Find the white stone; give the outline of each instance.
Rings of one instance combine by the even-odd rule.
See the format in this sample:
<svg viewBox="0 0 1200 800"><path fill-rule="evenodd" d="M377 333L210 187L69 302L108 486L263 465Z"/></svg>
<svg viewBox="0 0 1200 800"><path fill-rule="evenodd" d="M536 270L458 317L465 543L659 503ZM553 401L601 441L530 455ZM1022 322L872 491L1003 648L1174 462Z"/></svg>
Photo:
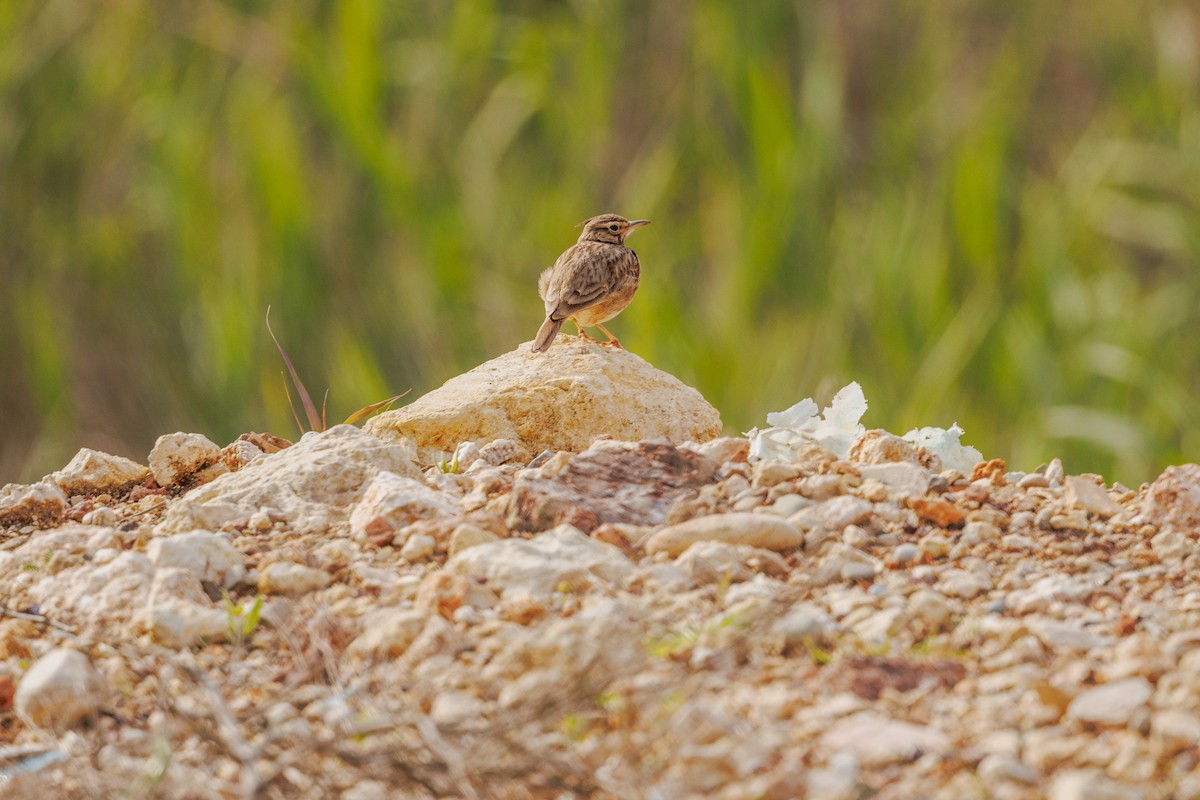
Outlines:
<svg viewBox="0 0 1200 800"><path fill-rule="evenodd" d="M365 425L368 432L390 441L409 439L417 444L422 461L436 464L437 454L451 452L459 442L508 439L520 442L526 458L546 450L583 452L595 436L604 435L626 441L666 438L673 442L706 441L720 435L722 426L718 412L696 391L627 350L608 348L561 336L546 353L531 353L526 344L453 379L407 406L375 416Z"/></svg>
<svg viewBox="0 0 1200 800"><path fill-rule="evenodd" d="M373 479L350 515L351 534L355 536L382 536L389 532L398 530L416 521L457 514L458 507L455 501L443 493L430 488L418 480L382 470Z"/></svg>
<svg viewBox="0 0 1200 800"><path fill-rule="evenodd" d="M83 515L81 520L82 524L87 525L110 527L114 527L121 521L115 510L107 506L99 506Z"/></svg>
<svg viewBox="0 0 1200 800"><path fill-rule="evenodd" d="M696 585L724 581L728 583L745 581L754 577L760 570L775 575L784 575L789 571L786 562L773 551L742 545L733 545L718 541L701 541L694 544L679 556L676 563L685 570Z"/></svg>
<svg viewBox="0 0 1200 800"><path fill-rule="evenodd" d="M46 479L56 484L68 495L87 494L98 494L106 492L116 492L145 479L151 473L146 467L129 459L82 447L64 468L49 475Z"/></svg>
<svg viewBox="0 0 1200 800"><path fill-rule="evenodd" d="M1106 640L1088 631L1078 624L1039 616L1027 617L1025 623L1029 630L1049 648L1053 650L1072 650L1085 651L1106 644Z"/></svg>
<svg viewBox="0 0 1200 800"><path fill-rule="evenodd" d="M417 533L408 536L400 550L401 556L411 562L417 562L432 556L436 548L436 539L426 534Z"/></svg>
<svg viewBox="0 0 1200 800"><path fill-rule="evenodd" d="M463 523L456 527L451 535L448 546L448 555L452 557L465 550L478 545L487 544L499 541L499 537L490 532L470 523Z"/></svg>
<svg viewBox="0 0 1200 800"><path fill-rule="evenodd" d="M192 490L172 504L156 529L156 536L198 529L213 530L247 524L253 513L265 508L277 509L279 519L297 534L328 531L346 520L351 508L377 473L383 471L414 477L419 474L412 462L413 449L407 444L387 444L351 425L337 425L322 433L307 435L294 445Z"/></svg>
<svg viewBox="0 0 1200 800"><path fill-rule="evenodd" d="M38 526L47 527L58 523L65 513L67 506L67 498L64 492L55 484L48 481L43 481L32 485L8 484L0 488L0 526L12 526L30 523Z"/></svg>
<svg viewBox="0 0 1200 800"><path fill-rule="evenodd" d="M801 602L795 604L781 617L772 624L772 632L783 639L784 644L789 647L798 647L809 641L819 642L828 638L837 628L837 623L826 611L811 603Z"/></svg>
<svg viewBox="0 0 1200 800"><path fill-rule="evenodd" d="M346 657L369 661L382 661L397 657L405 652L421 632L428 620L428 612L417 609L405 609L390 607L372 611L363 618L363 630L350 644L346 652Z"/></svg>
<svg viewBox="0 0 1200 800"><path fill-rule="evenodd" d="M935 728L892 719L873 712L862 712L833 724L821 737L821 742L827 750L853 752L863 764L873 766L910 761L925 753L939 753L948 749L950 742L947 736Z"/></svg>
<svg viewBox="0 0 1200 800"><path fill-rule="evenodd" d="M744 545L778 551L803 546L804 540L802 532L789 522L772 515L739 512L698 517L681 523L665 527L651 536L645 546L647 553L665 552L676 557L696 542L713 540L738 545Z"/></svg>
<svg viewBox="0 0 1200 800"><path fill-rule="evenodd" d="M930 589L919 589L909 597L906 606L908 614L914 619L919 620L932 629L937 630L946 625L951 619L954 613L954 608L945 595Z"/></svg>
<svg viewBox="0 0 1200 800"><path fill-rule="evenodd" d="M987 577L964 569L951 568L943 571L937 586L947 596L965 599L971 599L992 589L992 583Z"/></svg>
<svg viewBox="0 0 1200 800"><path fill-rule="evenodd" d="M1154 691L1153 687L1144 677L1136 676L1100 685L1089 689L1076 696L1070 703L1067 709L1067 716L1079 721L1098 725L1121 726L1128 724L1133 715L1148 702Z"/></svg>
<svg viewBox="0 0 1200 800"><path fill-rule="evenodd" d="M598 580L612 584L623 584L633 572L633 565L617 548L591 539L569 525L561 525L530 539L506 539L473 547L459 553L448 561L445 568L448 573L477 578L485 578L489 586L505 595L526 594L536 597L551 594L563 584L575 590L594 584Z"/></svg>
<svg viewBox="0 0 1200 800"><path fill-rule="evenodd" d="M869 501L853 495L841 495L823 501L803 509L789 518L789 522L799 528L807 530L818 529L829 531L840 531L850 524L860 524L869 520L873 507Z"/></svg>
<svg viewBox="0 0 1200 800"><path fill-rule="evenodd" d="M217 642L227 640L230 631L231 617L227 610L176 599L166 599L147 607L142 618L142 626L157 643L170 647L179 648L190 647L205 642Z"/></svg>
<svg viewBox="0 0 1200 800"><path fill-rule="evenodd" d="M147 548L147 555L156 567L173 567L185 569L195 574L197 578L229 589L242 580L246 574L242 555L225 537L203 531L193 531L152 540Z"/></svg>
<svg viewBox="0 0 1200 800"><path fill-rule="evenodd" d="M1110 517L1121 512L1123 508L1114 501L1104 488L1088 478L1080 476L1067 476L1064 480L1065 485L1064 502L1081 508L1089 513L1105 518Z"/></svg>
<svg viewBox="0 0 1200 800"><path fill-rule="evenodd" d="M16 712L27 724L56 731L62 731L93 715L99 710L104 692L104 682L83 653L68 648L55 648L39 658L22 676L13 700Z"/></svg>
<svg viewBox="0 0 1200 800"><path fill-rule="evenodd" d="M928 470L918 464L905 461L899 461L888 463L864 464L858 466L858 471L864 479L874 479L889 487L897 498L922 496L927 491L932 475Z"/></svg>
<svg viewBox="0 0 1200 800"><path fill-rule="evenodd" d="M1141 790L1131 787L1127 787L1107 777L1098 770L1084 770L1076 769L1062 772L1056 775L1050 785L1046 795L1047 800L1140 800L1144 797Z"/></svg>
<svg viewBox="0 0 1200 800"><path fill-rule="evenodd" d="M329 585L333 577L325 570L310 567L293 562L277 561L266 566L259 572L258 589L265 594L274 594L293 595L304 594L319 590Z"/></svg>
<svg viewBox="0 0 1200 800"><path fill-rule="evenodd" d="M473 694L458 690L441 691L434 700L430 713L430 717L438 726L451 726L467 722L481 715L483 708L483 702Z"/></svg>
<svg viewBox="0 0 1200 800"><path fill-rule="evenodd" d="M159 436L149 456L150 469L155 480L160 486L169 487L215 463L221 458L221 448L201 434L178 432Z"/></svg>

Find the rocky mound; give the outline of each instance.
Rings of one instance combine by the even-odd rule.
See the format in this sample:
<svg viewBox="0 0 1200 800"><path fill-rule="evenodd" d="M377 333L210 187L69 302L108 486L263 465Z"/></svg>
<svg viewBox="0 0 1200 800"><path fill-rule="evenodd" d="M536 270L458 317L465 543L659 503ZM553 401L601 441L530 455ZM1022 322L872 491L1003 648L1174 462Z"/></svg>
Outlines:
<svg viewBox="0 0 1200 800"><path fill-rule="evenodd" d="M843 455L801 441L783 458L752 459L746 438L686 442L654 427L655 438L600 440L530 456L532 439L433 440L409 416L403 443L343 425L295 443L251 434L222 449L196 434L163 437L146 467L89 450L39 484L0 491L0 583L6 590L0 639L0 774L10 796L319 797L632 798L1193 797L1200 793L1200 622L1194 577L1200 558L1200 465L1174 467L1138 491L1063 471L1058 461L1027 475L986 460L964 474L922 446L879 431L858 431ZM423 461L424 449L458 451L454 465ZM580 442L594 429L557 434Z"/></svg>

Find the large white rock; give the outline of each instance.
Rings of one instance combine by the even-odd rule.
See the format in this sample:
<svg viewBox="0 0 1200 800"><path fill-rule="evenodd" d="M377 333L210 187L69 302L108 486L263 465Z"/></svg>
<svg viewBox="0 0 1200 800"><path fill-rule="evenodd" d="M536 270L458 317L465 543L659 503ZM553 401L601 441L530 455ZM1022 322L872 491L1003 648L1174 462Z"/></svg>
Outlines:
<svg viewBox="0 0 1200 800"><path fill-rule="evenodd" d="M376 537L399 529L419 520L459 514L459 507L450 497L425 485L421 481L383 470L374 477L363 496L350 515L351 533L356 536L365 535Z"/></svg>
<svg viewBox="0 0 1200 800"><path fill-rule="evenodd" d="M382 470L415 477L418 473L412 462L412 445L387 443L350 425L340 425L318 434L307 434L296 444L268 457L258 459L236 472L224 474L212 482L194 489L173 504L155 530L158 536L198 529L209 530L247 525L251 514L269 508L273 518L283 519L294 531L304 533L323 531L345 521L350 510L372 478Z"/></svg>
<svg viewBox="0 0 1200 800"><path fill-rule="evenodd" d="M528 343L451 380L405 407L379 415L368 422L365 429L389 441L407 437L418 445L422 459L434 463L439 454L452 453L460 442L473 441L480 444L498 439L519 440L527 457L548 450L584 451L595 436L606 434L627 441L666 438L675 443L707 441L721 434L720 414L694 389L628 351L562 337L545 353L531 354Z"/></svg>
<svg viewBox="0 0 1200 800"><path fill-rule="evenodd" d="M66 510L67 498L64 492L55 484L47 480L32 485L8 484L0 488L0 526L24 525L29 523L45 527L57 524L62 518Z"/></svg>
<svg viewBox="0 0 1200 800"><path fill-rule="evenodd" d="M147 548L147 555L156 567L174 567L186 569L194 574L201 580L229 588L239 582L246 574L242 555L225 537L204 531L193 531L188 533L153 539Z"/></svg>
<svg viewBox="0 0 1200 800"><path fill-rule="evenodd" d="M64 468L51 474L46 478L68 494L95 494L118 491L143 480L150 474L148 468L129 459L82 447Z"/></svg>
<svg viewBox="0 0 1200 800"><path fill-rule="evenodd" d="M159 436L149 456L150 468L157 483L161 486L171 486L213 464L221 458L221 448L202 434L177 432Z"/></svg>
<svg viewBox="0 0 1200 800"><path fill-rule="evenodd" d="M595 583L597 578L608 583L621 584L632 574L633 564L616 548L589 538L570 525L562 525L529 539L507 539L488 544L481 544L460 552L448 561L445 568L448 572L466 577L486 579L488 586L505 594L548 595L564 584L579 589Z"/></svg>
<svg viewBox="0 0 1200 800"><path fill-rule="evenodd" d="M18 715L29 724L58 731L64 730L97 712L103 696L104 682L85 655L77 650L58 648L50 651L37 660L22 677L15 693L14 706Z"/></svg>

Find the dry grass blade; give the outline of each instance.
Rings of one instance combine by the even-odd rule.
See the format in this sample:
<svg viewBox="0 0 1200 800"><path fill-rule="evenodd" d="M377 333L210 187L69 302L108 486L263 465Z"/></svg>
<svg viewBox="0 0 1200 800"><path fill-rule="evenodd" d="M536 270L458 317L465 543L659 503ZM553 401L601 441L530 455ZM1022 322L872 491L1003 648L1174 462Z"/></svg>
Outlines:
<svg viewBox="0 0 1200 800"><path fill-rule="evenodd" d="M317 412L316 408L307 390L294 367L289 357L273 332L269 320L270 306L268 306L266 317L266 325L271 336L284 361L304 408L311 430L321 431L325 428L323 419ZM289 392L289 403L292 401Z"/></svg>
<svg viewBox="0 0 1200 800"><path fill-rule="evenodd" d="M356 411L345 419L345 424L355 424L375 414L389 409L391 405L411 392L411 388L402 393L364 407Z"/></svg>

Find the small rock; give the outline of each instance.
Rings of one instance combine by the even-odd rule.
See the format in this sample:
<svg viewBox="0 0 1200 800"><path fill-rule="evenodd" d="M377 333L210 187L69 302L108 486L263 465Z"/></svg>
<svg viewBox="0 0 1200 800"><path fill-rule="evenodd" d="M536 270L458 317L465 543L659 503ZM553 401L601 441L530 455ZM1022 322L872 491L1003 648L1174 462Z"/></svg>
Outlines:
<svg viewBox="0 0 1200 800"><path fill-rule="evenodd" d="M507 595L526 594L536 596L548 595L561 588L582 589L600 580L613 584L622 584L633 573L633 564L616 548L591 539L569 525L563 525L529 539L512 538L475 546L461 552L448 560L444 572L452 576L484 579L489 587Z"/></svg>
<svg viewBox="0 0 1200 800"><path fill-rule="evenodd" d="M812 505L813 501L798 494L791 493L779 496L771 507L772 512L781 517L787 518Z"/></svg>
<svg viewBox="0 0 1200 800"><path fill-rule="evenodd" d="M451 516L459 513L456 503L444 494L429 487L417 480L386 471L380 471L368 486L361 500L350 514L350 527L353 536L380 539L416 521L444 516Z"/></svg>
<svg viewBox="0 0 1200 800"><path fill-rule="evenodd" d="M1128 724L1135 713L1148 702L1154 691L1153 686L1144 677L1136 676L1115 681L1091 688L1078 695L1070 702L1066 713L1068 717L1086 723L1109 726L1124 726Z"/></svg>
<svg viewBox="0 0 1200 800"><path fill-rule="evenodd" d="M922 553L933 559L937 559L942 558L948 555L953 544L953 542L950 538L940 531L933 531L920 538L918 543L919 549Z"/></svg>
<svg viewBox="0 0 1200 800"><path fill-rule="evenodd" d="M1079 624L1038 616L1032 616L1025 619L1026 627L1051 650L1072 650L1085 651L1105 644L1105 640L1086 630Z"/></svg>
<svg viewBox="0 0 1200 800"><path fill-rule="evenodd" d="M1043 474L1051 487L1058 487L1062 486L1065 473L1061 459L1055 457L1049 464Z"/></svg>
<svg viewBox="0 0 1200 800"><path fill-rule="evenodd" d="M1200 529L1200 464L1190 463L1182 465L1169 467L1150 485L1144 505L1144 512L1161 529L1171 529L1183 532L1189 532Z"/></svg>
<svg viewBox="0 0 1200 800"><path fill-rule="evenodd" d="M101 506L84 514L81 520L82 524L109 527L116 527L120 520L116 512L111 508L107 506Z"/></svg>
<svg viewBox="0 0 1200 800"><path fill-rule="evenodd" d="M347 657L376 662L388 660L402 655L416 639L426 624L429 614L426 610L393 608L378 609L367 614L363 619L363 631L350 643L346 653Z"/></svg>
<svg viewBox="0 0 1200 800"><path fill-rule="evenodd" d="M246 575L242 554L224 537L203 531L195 531L167 537L154 538L147 548L147 555L156 568L174 567L184 569L195 575L198 579L229 588L240 582Z"/></svg>
<svg viewBox="0 0 1200 800"><path fill-rule="evenodd" d="M920 552L917 546L910 543L906 543L896 547L892 554L894 562L901 565L913 563L920 557Z"/></svg>
<svg viewBox="0 0 1200 800"><path fill-rule="evenodd" d="M104 690L103 680L83 653L68 648L56 648L48 652L35 662L22 677L13 698L14 710L29 725L61 732L98 712Z"/></svg>
<svg viewBox="0 0 1200 800"><path fill-rule="evenodd" d="M441 691L434 700L430 713L430 717L437 726L445 727L457 725L479 717L482 713L484 706L483 702L476 696L466 692L457 690Z"/></svg>
<svg viewBox="0 0 1200 800"><path fill-rule="evenodd" d="M772 624L772 632L783 639L784 644L790 648L802 647L808 641L820 642L825 640L837 630L837 624L829 614L814 604L801 602L794 605Z"/></svg>
<svg viewBox="0 0 1200 800"><path fill-rule="evenodd" d="M292 562L277 561L270 564L261 570L258 582L258 589L265 594L282 594L287 595L304 594L322 589L330 584L332 577L325 570L313 568Z"/></svg>
<svg viewBox="0 0 1200 800"><path fill-rule="evenodd" d="M1056 775L1050 785L1046 796L1047 800L1141 800L1143 794L1140 790L1125 786L1107 777L1098 770L1067 770Z"/></svg>
<svg viewBox="0 0 1200 800"><path fill-rule="evenodd" d="M840 531L849 525L865 523L870 519L873 507L869 501L852 495L841 495L822 501L802 510L788 519L796 527L807 529L821 529L829 531Z"/></svg>
<svg viewBox="0 0 1200 800"><path fill-rule="evenodd" d="M1049 481L1044 474L1037 473L1031 473L1024 476L1017 482L1020 489L1039 488L1049 487Z"/></svg>
<svg viewBox="0 0 1200 800"><path fill-rule="evenodd" d="M1151 734L1163 744L1166 750L1172 754L1195 746L1200 740L1200 718L1194 713L1178 709L1167 709L1155 712L1151 718Z"/></svg>
<svg viewBox="0 0 1200 800"><path fill-rule="evenodd" d="M144 610L142 618L142 626L156 642L168 647L179 648L191 647L200 643L225 641L230 635L232 619L228 611L177 598L169 598L150 602Z"/></svg>
<svg viewBox="0 0 1200 800"><path fill-rule="evenodd" d="M892 463L884 463L866 464L859 467L859 472L865 480L876 480L893 490L897 498L921 496L928 491L932 473L921 465L907 461L900 461Z"/></svg>
<svg viewBox="0 0 1200 800"><path fill-rule="evenodd" d="M1123 508L1112 499L1104 488L1088 478L1080 476L1070 476L1065 478L1066 490L1064 494L1064 501L1069 504L1078 506L1086 512L1105 518L1110 517L1121 512Z"/></svg>
<svg viewBox="0 0 1200 800"><path fill-rule="evenodd" d="M913 444L900 437L883 430L867 430L859 436L850 448L846 460L876 465L891 462L918 462L919 458L917 451Z"/></svg>
<svg viewBox="0 0 1200 800"><path fill-rule="evenodd" d="M759 488L769 488L784 482L794 480L801 476L801 471L796 465L781 461L772 459L757 462L754 466L752 473L752 486Z"/></svg>
<svg viewBox="0 0 1200 800"><path fill-rule="evenodd" d="M821 742L828 750L839 751L847 750L855 753L863 764L874 766L911 761L926 753L939 753L946 750L950 743L947 736L935 728L891 719L872 712L862 712L833 724L821 737Z"/></svg>
<svg viewBox="0 0 1200 800"><path fill-rule="evenodd" d="M62 521L67 508L67 496L57 485L48 481L43 481L32 485L8 484L0 488L0 526L15 526L30 524L40 527L52 527Z"/></svg>
<svg viewBox="0 0 1200 800"><path fill-rule="evenodd" d="M919 620L932 630L939 630L950 621L954 613L954 609L946 596L936 591L928 589L920 589L912 594L907 600L907 612L911 618Z"/></svg>
<svg viewBox="0 0 1200 800"><path fill-rule="evenodd" d="M738 463L745 462L749 454L750 444L748 439L741 437L720 437L695 446L692 449L715 464Z"/></svg>
<svg viewBox="0 0 1200 800"><path fill-rule="evenodd" d="M1030 785L1037 784L1041 779L1041 774L1012 755L1001 753L992 753L984 758L977 767L977 775L989 786L993 786L998 783L1008 781Z"/></svg>
<svg viewBox="0 0 1200 800"><path fill-rule="evenodd" d="M463 523L456 527L450 537L448 548L448 555L452 557L465 550L475 546L499 541L499 537L492 533L470 523Z"/></svg>
<svg viewBox="0 0 1200 800"><path fill-rule="evenodd" d="M965 600L969 600L991 590L991 580L974 572L953 569L944 571L941 578L937 583L937 588L950 597L960 597Z"/></svg>
<svg viewBox="0 0 1200 800"><path fill-rule="evenodd" d="M984 542L997 540L1001 538L1001 531L997 526L989 522L978 520L973 520L966 523L963 529L963 535L964 539L978 540Z"/></svg>
<svg viewBox="0 0 1200 800"><path fill-rule="evenodd" d="M436 547L436 538L426 534L417 533L408 536L400 551L402 557L411 562L417 562L425 559L434 554Z"/></svg>
<svg viewBox="0 0 1200 800"><path fill-rule="evenodd" d="M950 527L961 523L965 518L965 513L952 502L939 498L920 497L912 501L912 508L920 517L940 527Z"/></svg>
<svg viewBox="0 0 1200 800"><path fill-rule="evenodd" d="M861 562L848 562L843 565L840 571L840 576L842 580L854 582L855 581L870 581L874 580L877 570L873 564Z"/></svg>
<svg viewBox="0 0 1200 800"><path fill-rule="evenodd" d="M700 541L692 545L676 560L676 564L688 573L695 585L724 581L732 583L749 580L761 571L779 576L788 574L787 562L773 551L742 545L733 545L718 541Z"/></svg>
<svg viewBox="0 0 1200 800"><path fill-rule="evenodd" d="M518 441L511 439L496 439L479 448L480 459L490 466L497 466L517 460L521 454L521 445Z"/></svg>
<svg viewBox="0 0 1200 800"><path fill-rule="evenodd" d="M221 448L201 434L179 432L160 436L157 440L149 456L150 469L156 482L162 487L170 487L195 474L218 461L221 457Z"/></svg>
<svg viewBox="0 0 1200 800"><path fill-rule="evenodd" d="M236 471L246 466L258 458L264 455L264 451L252 442L239 438L221 450L221 462L229 472Z"/></svg>
<svg viewBox="0 0 1200 800"><path fill-rule="evenodd" d="M151 473L148 468L129 459L89 449L83 447L63 469L53 473L45 479L57 484L67 495L89 495L107 492L115 493L143 480Z"/></svg>
<svg viewBox="0 0 1200 800"><path fill-rule="evenodd" d="M748 513L729 513L698 517L676 525L667 526L650 537L645 546L647 553L665 552L677 557L695 542L713 540L779 551L802 546L805 539L800 530L789 522L772 515Z"/></svg>

